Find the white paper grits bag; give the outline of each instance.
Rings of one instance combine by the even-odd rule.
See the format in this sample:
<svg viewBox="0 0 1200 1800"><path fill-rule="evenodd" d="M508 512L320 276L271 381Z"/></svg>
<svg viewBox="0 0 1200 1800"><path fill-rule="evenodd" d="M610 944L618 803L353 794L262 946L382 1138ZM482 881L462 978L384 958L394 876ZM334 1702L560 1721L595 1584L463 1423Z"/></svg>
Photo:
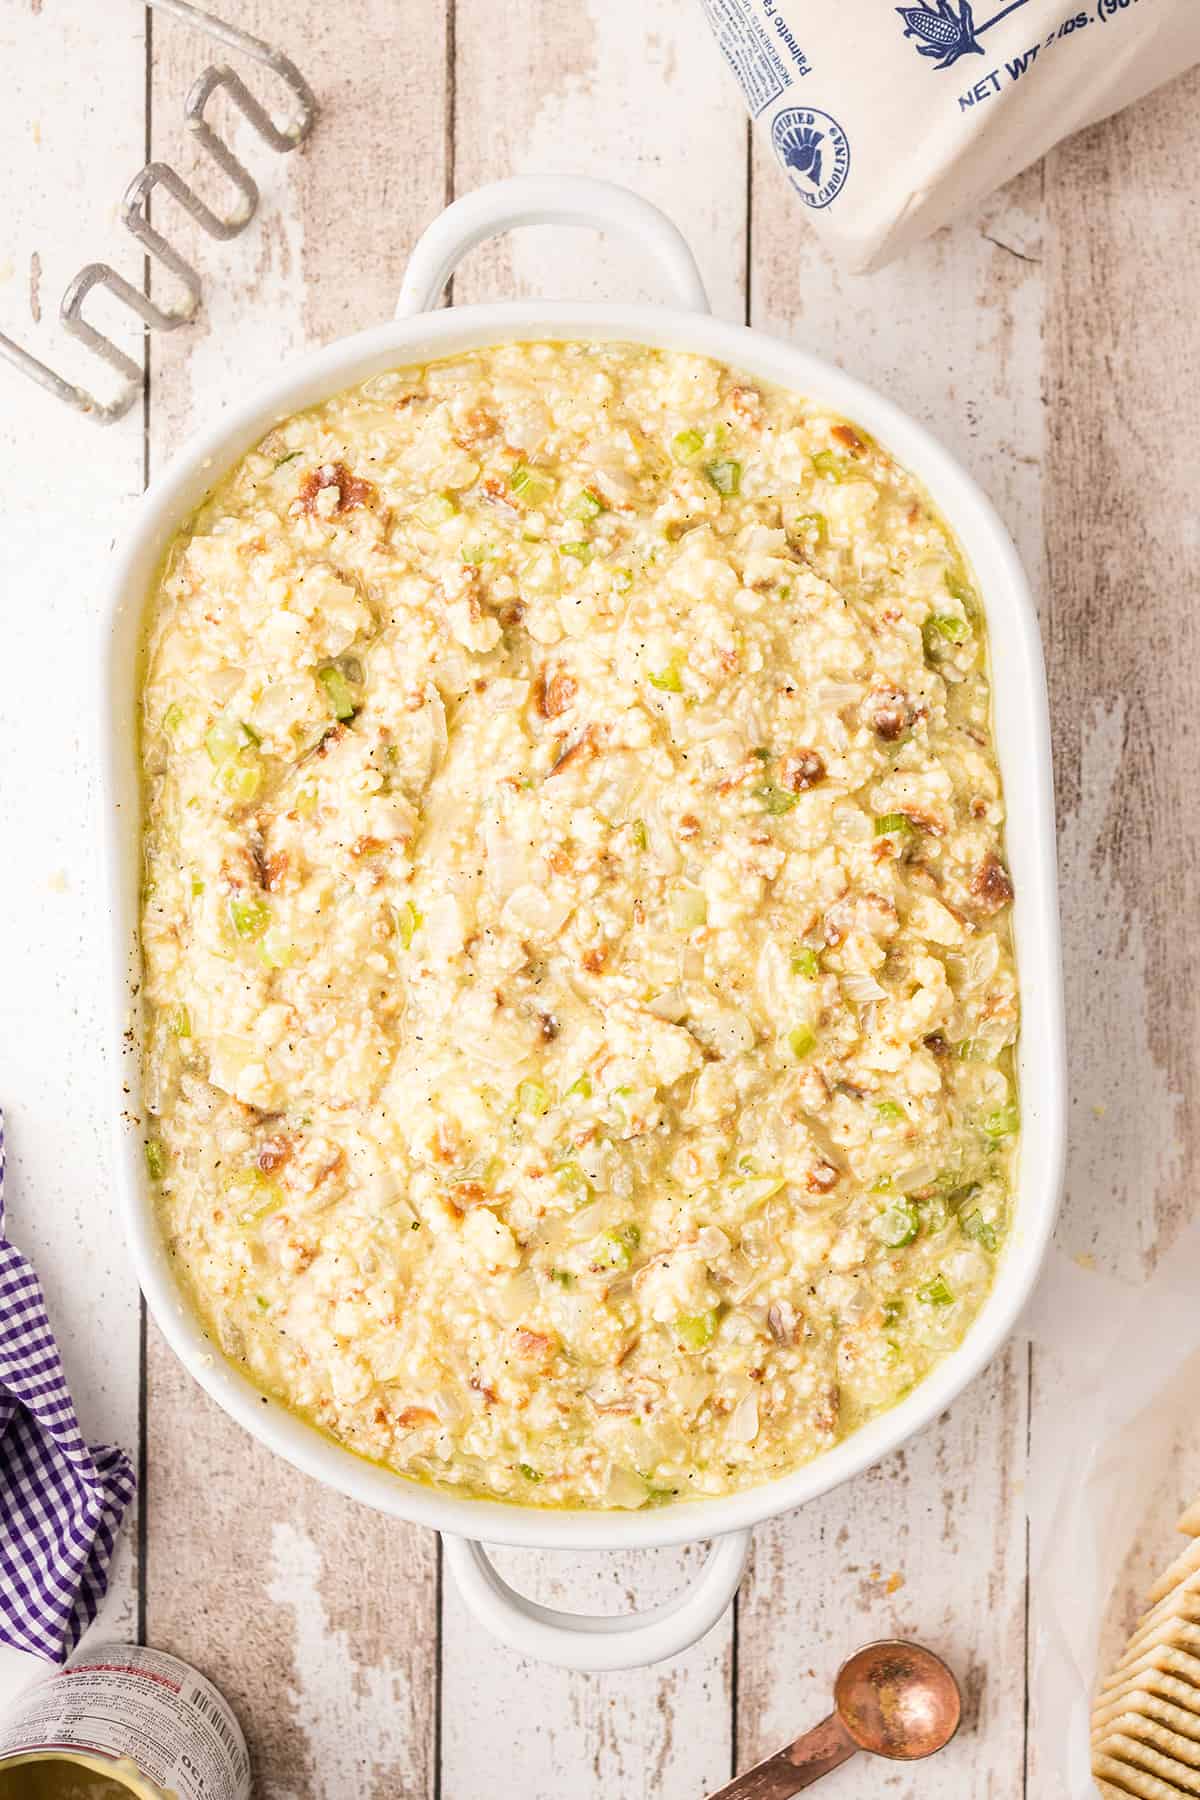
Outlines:
<svg viewBox="0 0 1200 1800"><path fill-rule="evenodd" d="M1124 107L1200 60L1200 0L973 0L929 0L897 6L892 0L699 0L715 37L799 201L836 253L855 270L877 268L1028 166L1063 137Z"/></svg>

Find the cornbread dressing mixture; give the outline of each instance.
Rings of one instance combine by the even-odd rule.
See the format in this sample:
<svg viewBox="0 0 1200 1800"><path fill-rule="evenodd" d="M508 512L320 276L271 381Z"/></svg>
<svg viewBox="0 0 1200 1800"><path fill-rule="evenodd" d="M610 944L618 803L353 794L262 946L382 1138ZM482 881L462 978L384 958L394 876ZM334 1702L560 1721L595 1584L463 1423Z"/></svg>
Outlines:
<svg viewBox="0 0 1200 1800"><path fill-rule="evenodd" d="M624 1508L739 1489L794 1469L903 1396L962 1338L988 1291L1007 1229L1017 1117L1012 1055L1019 1017L982 613L959 549L918 484L858 429L810 401L691 355L594 342L512 344L385 375L280 424L222 481L173 545L151 610L144 691L147 1160L171 1257L216 1343L257 1385L353 1450L411 1477L529 1504Z"/></svg>

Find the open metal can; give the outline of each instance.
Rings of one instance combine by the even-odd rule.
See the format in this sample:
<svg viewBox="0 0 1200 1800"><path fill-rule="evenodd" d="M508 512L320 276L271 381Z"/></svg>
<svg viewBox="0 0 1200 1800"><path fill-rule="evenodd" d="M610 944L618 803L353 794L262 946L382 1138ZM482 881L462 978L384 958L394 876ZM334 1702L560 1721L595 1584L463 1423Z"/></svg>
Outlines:
<svg viewBox="0 0 1200 1800"><path fill-rule="evenodd" d="M77 1661L29 1690L0 1724L0 1800L169 1800L250 1800L250 1763L244 1737L231 1708L215 1687L192 1667L169 1655L146 1647L110 1644L88 1649Z"/></svg>

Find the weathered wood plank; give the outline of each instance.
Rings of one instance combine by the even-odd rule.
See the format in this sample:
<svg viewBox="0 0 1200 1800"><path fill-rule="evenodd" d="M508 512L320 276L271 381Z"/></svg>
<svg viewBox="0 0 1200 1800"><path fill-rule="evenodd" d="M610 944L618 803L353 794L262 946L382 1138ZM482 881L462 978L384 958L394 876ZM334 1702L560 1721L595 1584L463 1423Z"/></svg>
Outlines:
<svg viewBox="0 0 1200 1800"><path fill-rule="evenodd" d="M873 1639L896 1636L927 1642L950 1662L965 1690L964 1730L955 1744L920 1773L921 1800L1014 1800L1023 1757L1025 1518L1015 1471L1022 1466L1026 1432L1026 1345L1014 1342L979 1382L918 1439L852 1483L793 1515L758 1529L752 1570L739 1604L739 1767L776 1750L827 1712L833 1678L844 1657ZM838 1778L847 1800L872 1800L882 1792L916 1794L918 1788L862 1758Z"/></svg>
<svg viewBox="0 0 1200 1800"><path fill-rule="evenodd" d="M1200 861L1196 798L1200 777L1200 738L1191 726L1200 696L1196 561L1196 480L1200 465L1200 354L1191 299L1200 270L1195 186L1179 148L1195 115L1200 79L1196 71L1141 104L1058 148L1047 162L1047 546L1053 597L1047 632L1061 830L1070 1031L1076 1048L1077 1115L1062 1245L1131 1280L1142 1277L1194 1211L1197 1130L1200 1126L1200 1017L1194 973L1194 909Z"/></svg>
<svg viewBox="0 0 1200 1800"><path fill-rule="evenodd" d="M454 186L459 195L503 174L584 173L616 180L662 206L688 237L701 265L714 313L741 319L744 308L746 139L745 111L701 24L687 7L649 8L635 0L595 0L565 9L538 0L517 0L505 10L502 30L488 8L460 7L457 20ZM467 261L454 289L459 301L522 297L663 301L668 298L638 247L539 227L482 247Z"/></svg>
<svg viewBox="0 0 1200 1800"><path fill-rule="evenodd" d="M821 1714L837 1664L862 1641L895 1633L922 1637L946 1653L967 1685L969 1728L954 1748L921 1772L920 1793L957 1799L965 1791L1012 1800L1023 1757L1025 1530L1018 1494L1026 1441L1027 1349L1019 1342L920 1440L846 1488L759 1533L753 1575L739 1610L738 1765L767 1753ZM754 164L751 323L797 341L879 387L929 425L975 472L1012 529L1037 589L1041 576L1041 174L1035 170L890 269L869 277L845 277L826 256L768 151L758 145ZM906 1780L861 1761L839 1777L848 1798L909 1790Z"/></svg>
<svg viewBox="0 0 1200 1800"><path fill-rule="evenodd" d="M249 1730L263 1800L303 1800L350 1791L379 1800L416 1800L436 1792L437 1548L434 1536L358 1509L306 1481L258 1448L202 1397L153 1331L148 1346L149 1536L146 1627L152 1639L202 1664L231 1696ZM238 9L238 21L293 53L318 95L323 114L307 147L277 158L239 123L232 136L263 190L259 216L243 237L221 246L168 221L181 243L192 243L205 277L206 310L196 325L154 344L151 455L155 470L190 428L292 352L390 316L410 241L444 201L446 12L435 0L406 9L404 28L379 0L350 0L334 9L260 0ZM190 165L178 119L187 84L209 57L201 39L156 19L152 89L155 152ZM247 78L282 114L287 100L256 70ZM205 191L220 194L220 181L203 172Z"/></svg>
<svg viewBox="0 0 1200 1800"><path fill-rule="evenodd" d="M84 1430L93 1439L119 1442L138 1455L138 1294L116 1225L108 1144L115 1086L102 1050L108 1037L106 913L93 846L98 802L96 711L98 609L92 576L142 487L142 409L107 430L71 412L6 367L0 371L0 462L5 524L0 537L0 669L0 833L8 876L0 885L0 1101L7 1114L9 1233L38 1266ZM111 378L57 328L57 305L67 282L88 257L110 257L137 278L142 258L115 223L116 197L143 158L144 53L141 12L131 6L112 19L79 5L7 6L0 21L0 62L8 89L0 126L0 157L5 169L5 236L0 258L0 328L73 379L110 391ZM122 1637L136 1629L136 1518L120 1543L108 1605L97 1629ZM46 1670L44 1663L14 1655L0 1662L0 1694ZM92 88L86 118L81 118L79 82L85 68ZM140 334L129 328L124 339L136 356Z"/></svg>
<svg viewBox="0 0 1200 1800"><path fill-rule="evenodd" d="M519 0L505 12L502 31L484 8L457 9L455 189L459 194L501 174L558 171L606 176L630 186L661 205L691 239L716 312L741 319L744 310L746 129L741 102L688 9L649 10L632 0L559 9L531 0ZM687 1800L725 1779L729 1765L730 1622L664 1670L588 1678L531 1664L480 1638L448 1582L444 1608L443 1784L447 1796L487 1791L501 1800L540 1800L613 1794ZM482 247L465 265L453 289L459 301L518 296L667 299L635 246L539 228ZM514 1584L551 1605L588 1610L645 1608L677 1590L698 1565L691 1552L573 1559L501 1552L496 1560Z"/></svg>
<svg viewBox="0 0 1200 1800"><path fill-rule="evenodd" d="M1196 71L1132 109L1057 148L1046 164L1047 550L1053 596L1047 631L1058 787L1064 921L1074 1098L1067 1198L1059 1238L1069 1254L1125 1280L1142 1280L1195 1211L1197 1131L1200 1120L1200 1016L1193 968L1200 841L1195 808L1200 750L1192 724L1198 701L1195 485L1200 463L1200 363L1192 299L1200 273L1194 182L1178 146L1187 142L1200 90ZM1120 1573L1109 1610L1104 1653L1111 1655L1144 1605L1147 1583L1172 1553L1171 1515L1197 1476L1195 1434L1147 1485L1144 1533ZM1057 1729L1035 1688L1031 1696L1029 1795L1049 1793L1041 1774ZM1033 1392L1033 1435L1065 1370L1054 1358L1038 1354ZM1041 1625L1035 1592L1030 1631Z"/></svg>
<svg viewBox="0 0 1200 1800"><path fill-rule="evenodd" d="M499 1800L557 1800L620 1795L623 1800L692 1800L727 1780L729 1764L729 1699L731 1634L727 1621L683 1655L656 1668L605 1675L572 1674L527 1660L483 1638L448 1579L443 1603L443 1792L448 1796L487 1794ZM552 1607L594 1613L628 1613L664 1603L700 1572L707 1550L694 1545L682 1551L615 1555L492 1551L497 1568L513 1586Z"/></svg>

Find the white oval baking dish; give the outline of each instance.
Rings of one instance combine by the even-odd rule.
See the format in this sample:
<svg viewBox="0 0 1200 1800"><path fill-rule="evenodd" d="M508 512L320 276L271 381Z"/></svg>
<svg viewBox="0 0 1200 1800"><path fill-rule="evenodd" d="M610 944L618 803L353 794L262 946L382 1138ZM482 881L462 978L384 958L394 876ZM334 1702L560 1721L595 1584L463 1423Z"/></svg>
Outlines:
<svg viewBox="0 0 1200 1800"><path fill-rule="evenodd" d="M693 256L675 227L654 208L618 187L584 179L536 177L497 182L453 204L426 231L413 253L394 321L298 358L192 439L148 490L108 579L106 820L114 939L114 1040L121 1049L116 1137L121 1202L132 1255L150 1308L172 1347L202 1386L253 1435L314 1478L370 1506L444 1532L447 1556L469 1605L494 1634L526 1653L573 1668L608 1669L644 1665L677 1653L712 1626L736 1592L755 1524L801 1505L875 1463L935 1418L998 1351L1030 1294L1054 1225L1065 1150L1065 1068L1049 727L1040 637L1029 587L1008 535L987 500L955 460L904 412L835 367L762 333L712 319ZM135 1114L139 1103L138 930L140 798L136 731L139 640L145 603L168 541L216 480L278 420L386 369L505 340L605 337L700 353L812 397L862 425L925 484L961 541L976 572L990 631L996 739L1008 806L1008 851L1016 889L1015 924L1023 1017L1018 1059L1023 1123L1014 1227L991 1294L963 1344L901 1403L804 1468L748 1492L645 1512L552 1511L442 1494L359 1459L280 1407L272 1406L220 1355L181 1296L156 1225ZM676 306L515 302L432 311L461 256L488 236L521 225L549 222L614 230L640 242L676 296ZM695 1584L667 1607L626 1619L552 1613L513 1592L491 1566L480 1540L511 1546L621 1550L714 1539L714 1548Z"/></svg>

